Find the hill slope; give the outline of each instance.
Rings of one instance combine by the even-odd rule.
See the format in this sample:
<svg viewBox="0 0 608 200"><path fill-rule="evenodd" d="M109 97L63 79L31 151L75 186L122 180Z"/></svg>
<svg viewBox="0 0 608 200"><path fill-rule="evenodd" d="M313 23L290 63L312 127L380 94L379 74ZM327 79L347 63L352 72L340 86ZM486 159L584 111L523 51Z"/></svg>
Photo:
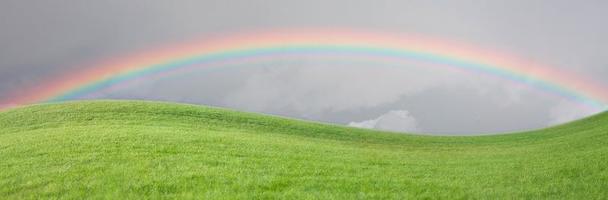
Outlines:
<svg viewBox="0 0 608 200"><path fill-rule="evenodd" d="M199 106L127 101L93 101L33 106L0 112L0 196L10 198L76 198L86 196L96 198L163 197L192 198L294 198L426 198L570 198L585 199L608 198L608 117L606 113L561 126L531 132L491 136L457 137L420 136L382 132L327 125Z"/></svg>

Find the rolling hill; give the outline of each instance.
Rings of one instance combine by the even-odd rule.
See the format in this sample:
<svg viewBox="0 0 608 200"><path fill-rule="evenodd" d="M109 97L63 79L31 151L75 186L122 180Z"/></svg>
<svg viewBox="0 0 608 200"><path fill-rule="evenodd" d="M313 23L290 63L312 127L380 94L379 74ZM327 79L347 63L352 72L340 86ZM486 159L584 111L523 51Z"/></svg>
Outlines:
<svg viewBox="0 0 608 200"><path fill-rule="evenodd" d="M370 198L493 199L497 198L608 199L608 114L604 113L564 125L534 131L498 135L455 137L410 135L359 129L200 106L138 101L84 101L67 103L36 105L0 112L0 197L12 199L25 198L110 198L114 199L137 198L200 198L204 199L249 198L334 198L343 199Z"/></svg>

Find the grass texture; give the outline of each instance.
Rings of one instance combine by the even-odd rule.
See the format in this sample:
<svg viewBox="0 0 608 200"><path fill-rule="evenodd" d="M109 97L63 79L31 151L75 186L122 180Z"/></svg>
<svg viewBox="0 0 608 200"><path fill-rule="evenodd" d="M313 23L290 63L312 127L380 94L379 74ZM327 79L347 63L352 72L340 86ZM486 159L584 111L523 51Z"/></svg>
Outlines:
<svg viewBox="0 0 608 200"><path fill-rule="evenodd" d="M167 198L190 199L410 199L604 199L608 198L608 114L605 113L564 125L528 132L481 136L423 136L366 130L200 106L140 101L83 101L66 103L29 106L0 112L0 197L11 199L36 199L41 198L64 199L163 199Z"/></svg>

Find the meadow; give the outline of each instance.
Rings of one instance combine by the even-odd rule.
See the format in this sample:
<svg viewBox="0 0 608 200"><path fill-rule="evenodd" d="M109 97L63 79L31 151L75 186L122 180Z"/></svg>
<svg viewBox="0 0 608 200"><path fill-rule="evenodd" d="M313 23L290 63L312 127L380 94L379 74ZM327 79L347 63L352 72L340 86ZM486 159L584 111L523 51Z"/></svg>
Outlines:
<svg viewBox="0 0 608 200"><path fill-rule="evenodd" d="M28 106L0 112L0 197L10 199L80 199L86 197L96 199L184 198L211 199L411 199L608 199L608 112L567 124L534 131L478 136L429 136L375 131L202 106L140 101L82 101Z"/></svg>

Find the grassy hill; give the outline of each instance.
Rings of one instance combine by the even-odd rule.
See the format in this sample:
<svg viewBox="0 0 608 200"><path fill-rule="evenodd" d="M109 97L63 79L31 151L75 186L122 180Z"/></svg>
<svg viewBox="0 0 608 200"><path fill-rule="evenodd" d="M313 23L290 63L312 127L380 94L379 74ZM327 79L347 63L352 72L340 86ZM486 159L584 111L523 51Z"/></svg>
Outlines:
<svg viewBox="0 0 608 200"><path fill-rule="evenodd" d="M121 199L145 196L152 198L336 198L344 199L363 198L442 198L446 199L501 198L608 199L608 114L602 114L564 125L530 132L488 136L446 137L399 134L335 126L200 106L128 101L93 101L31 106L0 112L0 198L79 198L84 197Z"/></svg>

